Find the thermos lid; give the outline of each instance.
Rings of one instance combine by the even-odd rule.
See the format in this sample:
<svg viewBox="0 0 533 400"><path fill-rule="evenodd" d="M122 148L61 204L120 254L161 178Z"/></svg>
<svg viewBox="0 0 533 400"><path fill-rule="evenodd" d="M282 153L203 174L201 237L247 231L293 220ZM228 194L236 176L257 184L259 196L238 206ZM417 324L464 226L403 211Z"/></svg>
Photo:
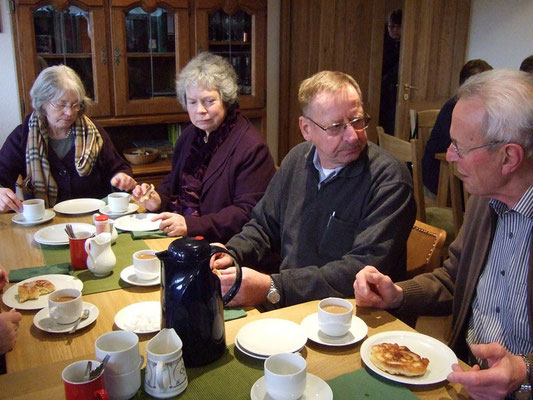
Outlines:
<svg viewBox="0 0 533 400"><path fill-rule="evenodd" d="M188 261L203 260L209 257L211 253L210 243L201 236L197 236L195 237L182 237L175 240L169 245L168 252L171 257L178 261Z"/></svg>

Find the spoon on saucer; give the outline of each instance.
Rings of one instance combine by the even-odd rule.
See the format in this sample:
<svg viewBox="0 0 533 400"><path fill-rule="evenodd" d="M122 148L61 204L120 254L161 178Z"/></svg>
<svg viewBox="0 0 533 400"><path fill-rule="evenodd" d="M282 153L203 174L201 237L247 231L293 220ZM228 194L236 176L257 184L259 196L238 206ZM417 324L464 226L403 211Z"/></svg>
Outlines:
<svg viewBox="0 0 533 400"><path fill-rule="evenodd" d="M69 332L71 334L75 332L78 326L81 321L87 319L89 315L89 309L84 309L84 310L80 317L76 322L72 328Z"/></svg>

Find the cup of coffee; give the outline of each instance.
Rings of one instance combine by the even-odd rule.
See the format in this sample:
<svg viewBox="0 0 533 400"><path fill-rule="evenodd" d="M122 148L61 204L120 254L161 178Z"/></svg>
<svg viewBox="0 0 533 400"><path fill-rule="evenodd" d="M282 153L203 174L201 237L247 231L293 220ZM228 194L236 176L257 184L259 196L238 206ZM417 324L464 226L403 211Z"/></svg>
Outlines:
<svg viewBox="0 0 533 400"><path fill-rule="evenodd" d="M321 300L318 305L318 322L319 330L325 334L331 336L343 336L348 332L352 324L353 308L352 303L345 299L332 297Z"/></svg>
<svg viewBox="0 0 533 400"><path fill-rule="evenodd" d="M69 237L69 242L71 263L72 267L76 270L80 270L87 269L87 259L88 255L85 249L85 243L88 238L92 236L91 232L83 231L79 231L74 233L76 238Z"/></svg>
<svg viewBox="0 0 533 400"><path fill-rule="evenodd" d="M150 280L154 279L160 275L161 262L155 254L157 252L154 250L141 250L133 253L133 264L135 272L137 276L140 280Z"/></svg>
<svg viewBox="0 0 533 400"><path fill-rule="evenodd" d="M71 324L81 317L83 309L83 304L81 291L73 288L58 289L48 296L49 315L52 320L59 324Z"/></svg>
<svg viewBox="0 0 533 400"><path fill-rule="evenodd" d="M125 192L116 192L108 195L108 203L110 210L114 213L118 213L127 212L129 207L130 195Z"/></svg>
<svg viewBox="0 0 533 400"><path fill-rule="evenodd" d="M35 221L39 220L43 218L45 214L45 204L43 199L31 199L23 202L23 216L26 221Z"/></svg>
<svg viewBox="0 0 533 400"><path fill-rule="evenodd" d="M163 328L156 336L149 341L146 347L147 353L147 359L144 388L147 393L154 397L161 398L167 398L176 396L187 388L188 382L182 355L182 351L183 343L173 328L169 329Z"/></svg>
<svg viewBox="0 0 533 400"><path fill-rule="evenodd" d="M72 363L63 369L62 374L62 379L64 383L65 395L66 400L77 400L82 399L93 400L104 400L108 399L108 396L104 386L104 376L101 374L91 380L85 381L84 377L89 359ZM91 359L92 365L91 369L93 370L99 366L100 362L92 360Z"/></svg>
<svg viewBox="0 0 533 400"><path fill-rule="evenodd" d="M306 360L298 354L290 353L279 353L271 356L266 359L264 365L265 380L266 390L269 396L275 400L295 400L300 398L304 393L306 386Z"/></svg>

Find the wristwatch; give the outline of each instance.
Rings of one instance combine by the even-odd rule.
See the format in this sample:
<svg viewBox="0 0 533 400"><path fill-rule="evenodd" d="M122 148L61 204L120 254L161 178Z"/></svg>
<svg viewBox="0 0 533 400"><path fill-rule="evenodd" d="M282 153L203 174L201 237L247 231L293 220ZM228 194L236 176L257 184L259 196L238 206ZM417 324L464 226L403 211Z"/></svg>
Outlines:
<svg viewBox="0 0 533 400"><path fill-rule="evenodd" d="M276 304L280 301L280 297L281 299L280 293L276 287L273 279L271 278L270 288L268 293L267 296L267 300L272 304Z"/></svg>
<svg viewBox="0 0 533 400"><path fill-rule="evenodd" d="M533 361L533 354L518 354L524 361L526 366L527 376L525 380L521 384L520 388L513 393L514 399L519 400L528 400L532 398L532 387L531 383L532 379Z"/></svg>

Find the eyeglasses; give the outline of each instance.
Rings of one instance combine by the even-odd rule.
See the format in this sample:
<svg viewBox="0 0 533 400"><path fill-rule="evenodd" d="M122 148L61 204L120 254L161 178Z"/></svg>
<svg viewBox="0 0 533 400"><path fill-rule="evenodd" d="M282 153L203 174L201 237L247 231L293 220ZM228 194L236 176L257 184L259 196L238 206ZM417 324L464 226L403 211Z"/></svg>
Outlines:
<svg viewBox="0 0 533 400"><path fill-rule="evenodd" d="M70 105L66 103L62 103L56 104L51 101L50 100L50 105L57 110L60 110L65 111L69 108L70 109L77 112L84 108L84 105L81 103L75 103Z"/></svg>
<svg viewBox="0 0 533 400"><path fill-rule="evenodd" d="M460 159L467 155L471 151L496 145L502 144L505 142L501 141L493 141L482 145L469 148L461 149L460 150L455 140L452 140L451 143L452 148Z"/></svg>
<svg viewBox="0 0 533 400"><path fill-rule="evenodd" d="M366 113L364 117L357 117L351 120L346 123L335 123L329 126L325 127L319 124L307 116L303 116L312 122L321 129L329 136L337 136L341 134L349 125L356 131L362 131L368 128L369 123L372 119Z"/></svg>

